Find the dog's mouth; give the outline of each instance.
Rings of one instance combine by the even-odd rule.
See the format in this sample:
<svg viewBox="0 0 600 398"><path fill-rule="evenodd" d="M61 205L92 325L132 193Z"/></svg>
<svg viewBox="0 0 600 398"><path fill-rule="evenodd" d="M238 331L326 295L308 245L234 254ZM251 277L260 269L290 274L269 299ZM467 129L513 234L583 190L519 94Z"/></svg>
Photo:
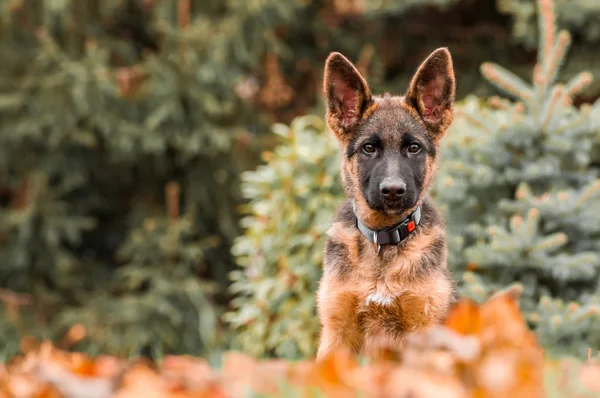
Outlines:
<svg viewBox="0 0 600 398"><path fill-rule="evenodd" d="M415 202L414 198L402 197L392 200L379 198L374 203L370 201L369 205L373 211L375 210L387 216L396 216L400 215L404 213L415 206Z"/></svg>
<svg viewBox="0 0 600 398"><path fill-rule="evenodd" d="M402 199L398 199L394 200L383 200L383 209L384 214L391 215L398 215L402 213L412 206L408 203L409 201Z"/></svg>

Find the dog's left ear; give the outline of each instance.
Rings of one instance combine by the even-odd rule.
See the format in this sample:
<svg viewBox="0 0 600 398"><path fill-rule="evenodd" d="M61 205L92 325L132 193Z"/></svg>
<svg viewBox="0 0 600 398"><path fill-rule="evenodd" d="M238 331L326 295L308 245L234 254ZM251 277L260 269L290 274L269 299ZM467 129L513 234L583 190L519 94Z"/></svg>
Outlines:
<svg viewBox="0 0 600 398"><path fill-rule="evenodd" d="M453 116L453 108L455 96L455 77L451 55L447 48L439 48L431 53L429 57L420 65L412 80L405 96L406 100L416 109L423 120L433 133L442 135L452 122Z"/></svg>
<svg viewBox="0 0 600 398"><path fill-rule="evenodd" d="M366 81L357 69L348 59L338 52L335 52L330 54L325 63L324 80L324 92L327 104L327 114L328 123L339 139L343 139L353 133L361 118L367 104L371 101L372 95Z"/></svg>

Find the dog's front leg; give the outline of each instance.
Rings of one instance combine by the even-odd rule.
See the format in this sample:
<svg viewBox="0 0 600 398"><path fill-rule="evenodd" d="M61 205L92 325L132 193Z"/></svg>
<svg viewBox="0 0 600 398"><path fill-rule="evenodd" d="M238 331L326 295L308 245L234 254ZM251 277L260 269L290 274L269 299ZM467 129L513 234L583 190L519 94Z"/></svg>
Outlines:
<svg viewBox="0 0 600 398"><path fill-rule="evenodd" d="M317 298L318 314L322 327L317 357L318 361L337 351L342 350L348 350L353 353L358 353L362 344L362 335L358 318L358 297L353 293L347 290L334 280L330 280L325 276L320 285Z"/></svg>

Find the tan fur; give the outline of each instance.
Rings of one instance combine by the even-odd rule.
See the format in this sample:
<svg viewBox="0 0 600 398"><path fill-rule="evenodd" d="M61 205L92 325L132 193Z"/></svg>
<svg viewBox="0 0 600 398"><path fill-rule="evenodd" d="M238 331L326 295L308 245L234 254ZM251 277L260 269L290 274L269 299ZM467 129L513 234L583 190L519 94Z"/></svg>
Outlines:
<svg viewBox="0 0 600 398"><path fill-rule="evenodd" d="M352 262L353 271L347 280L342 280L332 275L325 275L320 284L317 298L323 330L317 358L321 358L341 347L349 348L356 352L374 353L383 344L402 345L402 336L390 336L382 326L391 319L395 319L402 328L408 331L430 326L443 320L447 312L452 293L451 283L441 270L419 278L417 268L421 257L427 255L430 244L443 230L440 226L436 226L427 230L419 230L403 249L392 247L380 258L372 251L364 251L363 256ZM351 253L358 253L357 245L360 238L356 231L337 224L333 224L332 229L336 233L331 237L349 248ZM384 306L373 303L366 304L367 298L374 293L392 297L392 304ZM371 265L391 260L390 265L382 270Z"/></svg>
<svg viewBox="0 0 600 398"><path fill-rule="evenodd" d="M438 162L437 159L433 160L431 158L427 158L426 162L426 166L427 170L426 177L423 185L423 189L426 190L430 187L431 184L436 171L437 171Z"/></svg>
<svg viewBox="0 0 600 398"><path fill-rule="evenodd" d="M378 106L378 104L377 102L373 102L365 111L361 117L361 120L365 120L367 119L374 113Z"/></svg>
<svg viewBox="0 0 600 398"><path fill-rule="evenodd" d="M337 116L332 114L328 114L330 115L327 115L327 124L334 134L341 142L345 142L349 139L342 128L337 121Z"/></svg>
<svg viewBox="0 0 600 398"><path fill-rule="evenodd" d="M345 228L339 223L335 223L327 230L327 235L331 237L333 240L343 244L348 249L349 253L348 257L350 261L353 265L358 265L360 258L358 248L356 242L359 237L360 233L356 229L352 230Z"/></svg>

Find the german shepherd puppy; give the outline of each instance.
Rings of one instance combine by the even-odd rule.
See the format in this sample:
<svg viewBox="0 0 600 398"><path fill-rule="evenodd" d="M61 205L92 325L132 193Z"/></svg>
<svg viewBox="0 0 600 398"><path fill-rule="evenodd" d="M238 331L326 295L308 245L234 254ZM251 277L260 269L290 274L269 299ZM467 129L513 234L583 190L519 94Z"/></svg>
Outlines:
<svg viewBox="0 0 600 398"><path fill-rule="evenodd" d="M400 347L407 333L442 322L457 297L456 288L447 267L447 249L444 222L427 192L436 169L440 142L452 121L455 92L455 79L451 54L446 48L438 48L418 68L404 96L373 95L366 81L353 64L340 53L331 53L325 62L324 89L327 106L326 123L341 145L341 178L347 198L338 210L330 227L324 251L323 275L317 292L317 309L322 328L317 358L322 358L339 349L348 349L355 353L374 354L382 347Z"/></svg>

